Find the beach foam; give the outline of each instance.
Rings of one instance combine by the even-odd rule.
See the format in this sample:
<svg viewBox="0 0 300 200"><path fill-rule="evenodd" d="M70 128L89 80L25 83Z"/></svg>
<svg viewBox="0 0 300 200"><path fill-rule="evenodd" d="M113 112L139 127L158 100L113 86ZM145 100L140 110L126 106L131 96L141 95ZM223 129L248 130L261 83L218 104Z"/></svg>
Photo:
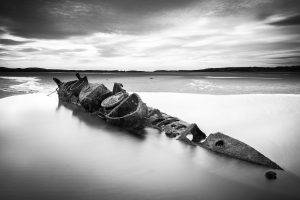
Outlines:
<svg viewBox="0 0 300 200"><path fill-rule="evenodd" d="M6 88L2 88L3 91L13 92L18 93L18 92L29 93L41 91L43 90L43 87L37 82L41 80L35 77L19 77L5 76L1 76L0 78L14 81L18 84L11 84L10 86Z"/></svg>

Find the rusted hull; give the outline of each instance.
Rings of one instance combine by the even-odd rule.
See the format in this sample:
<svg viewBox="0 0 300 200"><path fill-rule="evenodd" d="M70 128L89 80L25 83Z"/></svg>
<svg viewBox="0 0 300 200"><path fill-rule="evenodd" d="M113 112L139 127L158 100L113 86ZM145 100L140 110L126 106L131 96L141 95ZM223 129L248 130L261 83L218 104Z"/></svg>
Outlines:
<svg viewBox="0 0 300 200"><path fill-rule="evenodd" d="M207 137L205 141L199 145L203 147L214 152L222 154L230 157L235 158L253 163L271 168L278 169L282 169L281 167L250 146L238 140L224 134L220 133L214 133L216 134L211 134Z"/></svg>
<svg viewBox="0 0 300 200"><path fill-rule="evenodd" d="M157 109L149 108L149 112L148 116L147 121L148 126L158 129L162 132L166 134L166 136L173 138L175 138L184 142L195 146L201 142L201 140L202 140L206 138L206 134L200 130L198 126L195 124L190 124L184 121L177 118L161 112Z"/></svg>
<svg viewBox="0 0 300 200"><path fill-rule="evenodd" d="M54 79L58 86L58 90L57 91L60 101L68 103L74 104L81 107L87 111L87 112L92 113L111 124L117 126L124 128L128 130L139 130L145 128L148 109L146 105L140 98L137 94L131 94L128 98L128 95L124 89L122 89L119 83L115 84L114 89L115 92L123 92L127 98L115 103L112 107L108 108L101 107L101 103L106 99L113 96L119 94L117 93L115 94L109 90L102 84L92 84L88 83L87 78L82 78L78 75L78 80L66 82L61 82L59 79L55 78Z"/></svg>
<svg viewBox="0 0 300 200"><path fill-rule="evenodd" d="M111 124L116 126L123 127L127 129L132 129L136 130L144 128L148 111L148 109L145 103L143 103L139 96L136 94L132 94L116 107L108 114L106 116L106 121ZM124 114L118 115L118 112L123 112L120 110L124 109L128 109L126 107L133 105L134 103L136 107L132 112Z"/></svg>
<svg viewBox="0 0 300 200"><path fill-rule="evenodd" d="M203 147L214 152L234 158L265 166L276 169L282 169L281 167L250 146L240 141L221 133L210 134L207 138L205 133L201 131L195 123L191 124L153 108L147 106L135 92L129 96L120 83L115 83L113 92L107 89L104 85L100 84L96 86L89 84L86 77L82 78L77 74L78 80L75 81L63 82L55 78L54 79L59 88L57 92L60 100L64 102L75 104L89 112L113 125L118 126L131 131L143 129L145 126L154 127L167 135L168 137L175 138L190 145Z"/></svg>
<svg viewBox="0 0 300 200"><path fill-rule="evenodd" d="M100 109L101 105L101 102L108 97L112 95L112 92L106 88L103 84L89 84L82 88L81 92L80 90L79 98L80 104L89 112L94 112Z"/></svg>

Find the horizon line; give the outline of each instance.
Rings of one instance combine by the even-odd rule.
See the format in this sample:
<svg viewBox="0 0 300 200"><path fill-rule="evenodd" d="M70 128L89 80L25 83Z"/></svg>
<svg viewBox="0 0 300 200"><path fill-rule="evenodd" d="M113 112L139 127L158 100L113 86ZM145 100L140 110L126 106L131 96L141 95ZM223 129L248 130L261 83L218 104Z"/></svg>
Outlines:
<svg viewBox="0 0 300 200"><path fill-rule="evenodd" d="M265 67L260 67L256 66L246 67L215 67L199 69L181 70L163 70L165 69L149 71L137 70L108 70L102 69L104 70L83 69L54 69L44 68L34 67L22 68L18 68L0 67L0 72L100 72L98 73L105 72L113 72L117 73L117 72L121 73L128 72L144 73L163 72L215 72L219 72L242 71L246 71L244 72L251 71L300 71L300 65L297 65L293 66L287 66Z"/></svg>

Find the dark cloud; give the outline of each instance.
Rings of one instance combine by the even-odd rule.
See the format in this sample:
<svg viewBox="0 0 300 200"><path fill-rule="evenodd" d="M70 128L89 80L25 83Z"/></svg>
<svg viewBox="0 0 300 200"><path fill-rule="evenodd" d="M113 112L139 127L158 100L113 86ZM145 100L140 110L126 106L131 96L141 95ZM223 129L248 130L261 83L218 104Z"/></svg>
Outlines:
<svg viewBox="0 0 300 200"><path fill-rule="evenodd" d="M158 20L153 20L153 18L167 13L172 10L180 9L188 14L188 11L184 8L199 8L199 13L210 13L217 16L233 15L241 13L247 15L253 15L260 19L276 14L286 13L290 14L295 14L300 7L300 1L292 0L253 1L243 0L226 0L228 1L218 0L213 1L207 0L32 0L24 2L24 0L0 0L0 24L11 34L27 38L59 39L98 32L111 33L142 34L163 29L171 25Z"/></svg>
<svg viewBox="0 0 300 200"><path fill-rule="evenodd" d="M4 57L11 56L11 54L6 52L0 52L0 57Z"/></svg>
<svg viewBox="0 0 300 200"><path fill-rule="evenodd" d="M300 62L299 60L297 61L287 61L283 60L281 61L275 62L272 60L268 62L265 63L267 63L280 66L300 66Z"/></svg>
<svg viewBox="0 0 300 200"><path fill-rule="evenodd" d="M239 45L234 48L240 52L252 52L259 51L263 52L270 51L276 52L274 51L296 51L300 49L300 42L294 41L282 41L278 42L271 42L273 43L267 42L262 42L256 43L254 42L250 44L245 44ZM234 49L233 47L232 49Z"/></svg>
<svg viewBox="0 0 300 200"><path fill-rule="evenodd" d="M17 58L22 57L13 53L5 52L0 52L0 57L4 57L7 58L8 57Z"/></svg>
<svg viewBox="0 0 300 200"><path fill-rule="evenodd" d="M3 52L8 51L6 48L0 48L0 52Z"/></svg>
<svg viewBox="0 0 300 200"><path fill-rule="evenodd" d="M57 54L70 53L82 52L86 50L87 49L80 48L76 48L78 49L62 49L48 50L50 49L44 50L50 54L55 54L53 55Z"/></svg>
<svg viewBox="0 0 300 200"><path fill-rule="evenodd" d="M0 44L5 45L19 45L24 44L29 42L27 41L18 41L10 39L0 39Z"/></svg>
<svg viewBox="0 0 300 200"><path fill-rule="evenodd" d="M300 15L296 15L294 16L288 17L284 19L280 20L270 23L269 23L270 25L283 26L298 25L300 25Z"/></svg>
<svg viewBox="0 0 300 200"><path fill-rule="evenodd" d="M5 0L0 2L0 23L7 27L8 31L15 35L24 37L47 38L58 38L64 35L68 35L79 34L80 31L75 32L71 30L65 30L56 26L58 25L64 18L58 19L54 16L50 15L49 11L54 8L50 7L56 2L54 1L32 0L25 3L21 0Z"/></svg>
<svg viewBox="0 0 300 200"><path fill-rule="evenodd" d="M268 59L272 61L270 62L280 63L296 65L296 63L300 64L300 56L299 51L295 52L291 52L289 56L289 54L287 55L278 56L274 57L271 57Z"/></svg>
<svg viewBox="0 0 300 200"><path fill-rule="evenodd" d="M257 19L260 20L264 20L269 17L273 15L295 15L299 14L300 5L300 1L296 0L273 0L269 1L264 2L266 3L259 4L251 9L248 9L249 12L254 13Z"/></svg>
<svg viewBox="0 0 300 200"><path fill-rule="evenodd" d="M232 16L241 17L253 17L257 20L264 20L269 17L273 15L294 15L299 13L300 5L300 1L296 0L261 0L257 1L251 0L217 0L213 1L205 0L203 4L199 5L206 5L205 1L208 5L204 8L207 12L220 17ZM212 2L208 4L207 2Z"/></svg>
<svg viewBox="0 0 300 200"><path fill-rule="evenodd" d="M299 61L300 63L300 55L291 55L289 56L281 56L270 58L271 59L277 59L281 60L288 59L293 59L294 61L294 59Z"/></svg>
<svg viewBox="0 0 300 200"><path fill-rule="evenodd" d="M56 39L79 35L90 34L96 32L131 32L135 33L157 29L156 25L148 21L149 14L159 12L163 10L173 9L188 5L196 0L189 0L185 1L179 0L146 0L142 1L138 0L65 0L32 0L24 2L23 0L1 0L0 5L0 23L4 25L11 34L29 38L35 38Z"/></svg>
<svg viewBox="0 0 300 200"><path fill-rule="evenodd" d="M86 50L86 49L81 48L73 49L54 49L38 48L24 48L17 51L21 52L25 52L27 53L36 52L40 53L44 55L55 55L62 54L73 53L82 52Z"/></svg>
<svg viewBox="0 0 300 200"><path fill-rule="evenodd" d="M299 24L299 17L300 1L296 0L272 0L268 1L230 0L160 0L28 0L25 4L24 0L0 0L0 34L8 32L13 35L29 38L54 39L62 39L74 36L78 36L90 34L98 32L108 33L143 34L165 29L173 25L161 20L153 20L155 17L162 16L170 11L181 9L182 12L189 14L188 8L199 9L199 13L221 17L236 15L253 17L257 20L263 20L270 16L280 14L287 16L294 16L271 24L279 26ZM118 51L113 48L99 50L101 56L113 57L119 55ZM10 45L23 44L17 41L6 41L1 41L1 44ZM284 30L288 34L297 33L298 29L291 29L290 27ZM28 49L23 52L33 52L36 50ZM48 54L63 53L63 52L48 52ZM69 50L62 50L66 52Z"/></svg>
<svg viewBox="0 0 300 200"><path fill-rule="evenodd" d="M2 29L0 27L0 35L1 35L5 33L7 33Z"/></svg>
<svg viewBox="0 0 300 200"><path fill-rule="evenodd" d="M145 14L149 13L162 11L166 10L170 10L180 8L184 8L196 2L201 2L201 0L106 0L105 3L116 9L127 13L131 12Z"/></svg>
<svg viewBox="0 0 300 200"><path fill-rule="evenodd" d="M36 52L41 51L39 49L33 48L25 48L18 51L23 52Z"/></svg>

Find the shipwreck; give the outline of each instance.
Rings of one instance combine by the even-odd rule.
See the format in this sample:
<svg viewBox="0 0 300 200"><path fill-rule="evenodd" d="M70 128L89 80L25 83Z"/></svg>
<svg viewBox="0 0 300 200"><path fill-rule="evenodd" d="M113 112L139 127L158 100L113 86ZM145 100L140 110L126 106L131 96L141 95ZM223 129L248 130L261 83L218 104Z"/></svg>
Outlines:
<svg viewBox="0 0 300 200"><path fill-rule="evenodd" d="M134 93L130 94L124 89L122 83L114 83L112 91L110 90L104 85L100 83L96 84L89 82L86 76L81 77L78 73L76 75L77 79L75 80L64 82L57 78L53 78L58 87L57 90L59 101L70 104L74 104L80 107L102 120L105 120L106 122L115 126L121 127L129 131L137 131L145 128L146 127L152 127L159 130L167 136L184 142L190 145L201 147L216 153L274 169L282 169L280 166L250 146L240 141L222 133L215 133L207 136L195 123L188 123L176 117L171 116L157 109L147 106L142 100L138 94Z"/></svg>

